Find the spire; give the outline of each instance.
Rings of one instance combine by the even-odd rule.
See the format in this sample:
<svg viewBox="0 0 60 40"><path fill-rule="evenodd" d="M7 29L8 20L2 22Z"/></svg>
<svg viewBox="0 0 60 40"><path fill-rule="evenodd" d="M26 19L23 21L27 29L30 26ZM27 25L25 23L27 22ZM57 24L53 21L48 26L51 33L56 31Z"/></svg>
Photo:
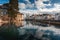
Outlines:
<svg viewBox="0 0 60 40"><path fill-rule="evenodd" d="M8 13L11 18L15 17L17 13L18 9L18 0L9 0L9 4Z"/></svg>
<svg viewBox="0 0 60 40"><path fill-rule="evenodd" d="M10 0L9 4L10 4L12 8L18 10L18 0Z"/></svg>

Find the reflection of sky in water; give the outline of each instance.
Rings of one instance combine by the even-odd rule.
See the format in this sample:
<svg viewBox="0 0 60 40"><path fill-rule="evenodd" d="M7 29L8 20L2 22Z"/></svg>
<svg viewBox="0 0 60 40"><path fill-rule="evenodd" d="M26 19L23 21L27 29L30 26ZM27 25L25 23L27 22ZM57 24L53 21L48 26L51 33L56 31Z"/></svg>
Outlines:
<svg viewBox="0 0 60 40"><path fill-rule="evenodd" d="M24 24L24 27L21 27L18 29L20 33L20 35L25 35L23 34L29 33L33 35L34 33L34 37L38 38L38 39L42 38L42 40L46 40L44 39L49 40L47 39L52 40L58 40L56 39L60 40L60 29L56 28L57 26L56 27L52 25L44 25L46 24L42 25L37 23L33 23L32 21L32 23L28 22L25 26ZM31 30L29 31L27 33L27 30ZM40 26L39 27L39 25L40 25ZM45 27L44 28L44 26L45 26Z"/></svg>
<svg viewBox="0 0 60 40"><path fill-rule="evenodd" d="M41 39L41 40L60 40L60 29L59 26L53 26L53 25L49 25L49 24L42 24L37 22L29 22L28 20L27 22L22 22L22 23L20 22L20 23L15 23L15 25L12 24L6 24L5 25L2 23L2 24L0 22L1 26L0 26L0 32L4 32L4 34L7 33L8 35L9 33L13 35L13 34L16 35L17 33L20 34L18 35L19 37L18 37L20 40L24 40L25 39L25 40L29 40L30 39L30 40L40 40ZM18 25L24 25L22 27ZM10 30L8 31L8 30ZM2 25L3 24L3 25ZM18 26L18 27L17 26ZM2 31L3 30L3 31ZM19 32L19 33L18 32ZM1 38L1 37L0 38Z"/></svg>

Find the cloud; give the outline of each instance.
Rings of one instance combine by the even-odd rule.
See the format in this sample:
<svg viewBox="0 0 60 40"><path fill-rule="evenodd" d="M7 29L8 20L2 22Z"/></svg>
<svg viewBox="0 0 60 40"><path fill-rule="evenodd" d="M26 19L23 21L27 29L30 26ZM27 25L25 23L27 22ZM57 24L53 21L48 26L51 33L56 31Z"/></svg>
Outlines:
<svg viewBox="0 0 60 40"><path fill-rule="evenodd" d="M55 8L60 9L60 4L55 3L54 6Z"/></svg>
<svg viewBox="0 0 60 40"><path fill-rule="evenodd" d="M42 0L37 0L39 1L35 1L35 6L36 4L37 9L39 9L43 7L44 9L44 5Z"/></svg>
<svg viewBox="0 0 60 40"><path fill-rule="evenodd" d="M54 8L53 5L49 3L48 4L44 4L43 1L51 1L49 0L39 0L35 2L36 6L40 13L41 12L51 12L51 13L55 12L59 12L60 10L60 4L58 4L54 3ZM46 6L52 6L53 8L48 8L50 9L46 8Z"/></svg>
<svg viewBox="0 0 60 40"><path fill-rule="evenodd" d="M27 1L29 3L31 1L28 0L24 0Z"/></svg>
<svg viewBox="0 0 60 40"><path fill-rule="evenodd" d="M49 4L45 4L45 6L52 6L50 3Z"/></svg>
<svg viewBox="0 0 60 40"><path fill-rule="evenodd" d="M50 2L49 4L45 4L42 2L46 1L50 1L48 0L37 0L39 1L35 1L36 6L38 10L45 8L47 6L51 6Z"/></svg>
<svg viewBox="0 0 60 40"><path fill-rule="evenodd" d="M34 4L28 3L30 4L26 4L26 8L32 9L33 7L34 9Z"/></svg>
<svg viewBox="0 0 60 40"><path fill-rule="evenodd" d="M35 8L34 3L32 5L31 2L28 0L23 0L28 3L24 4L26 3L19 3L19 8L22 9L34 9Z"/></svg>
<svg viewBox="0 0 60 40"><path fill-rule="evenodd" d="M19 9L25 9L26 7L27 6L23 3L19 3Z"/></svg>
<svg viewBox="0 0 60 40"><path fill-rule="evenodd" d="M34 2L36 3L30 4L32 3L28 0L24 0L27 1L27 4L22 3L20 4L21 8L26 10L19 10L21 11L19 12L25 13L34 14L34 13L38 14L47 13L53 13L51 14L56 13L60 13L60 4L59 3L55 3L52 5L50 0L38 0ZM27 10L26 8L30 9L34 8L35 7L38 9L36 10ZM42 3L45 1L49 1L49 3L47 4ZM53 8L47 8L46 6L50 7L51 6ZM22 5L23 6L21 6L21 5ZM35 6L34 7L34 5L35 5Z"/></svg>
<svg viewBox="0 0 60 40"><path fill-rule="evenodd" d="M2 5L1 3L0 5Z"/></svg>
<svg viewBox="0 0 60 40"><path fill-rule="evenodd" d="M28 1L30 0L26 0L24 1Z"/></svg>
<svg viewBox="0 0 60 40"><path fill-rule="evenodd" d="M20 10L18 11L25 14L26 12L26 14L29 13L34 14L32 13L37 13L37 10Z"/></svg>
<svg viewBox="0 0 60 40"><path fill-rule="evenodd" d="M49 0L42 0L45 1L51 1Z"/></svg>

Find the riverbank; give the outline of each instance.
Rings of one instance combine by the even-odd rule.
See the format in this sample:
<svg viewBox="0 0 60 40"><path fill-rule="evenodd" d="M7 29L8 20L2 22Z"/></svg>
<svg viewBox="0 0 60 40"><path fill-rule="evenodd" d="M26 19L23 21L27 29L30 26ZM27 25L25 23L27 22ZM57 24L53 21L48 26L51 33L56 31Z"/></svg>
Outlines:
<svg viewBox="0 0 60 40"><path fill-rule="evenodd" d="M47 24L58 25L60 25L60 20L38 20L28 19L24 19L27 21L32 21L39 22Z"/></svg>

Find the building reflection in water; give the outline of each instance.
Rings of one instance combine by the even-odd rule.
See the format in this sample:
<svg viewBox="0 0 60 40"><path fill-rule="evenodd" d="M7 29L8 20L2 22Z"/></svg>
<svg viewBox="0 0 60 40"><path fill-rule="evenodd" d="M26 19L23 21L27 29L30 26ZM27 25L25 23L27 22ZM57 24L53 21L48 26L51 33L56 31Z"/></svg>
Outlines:
<svg viewBox="0 0 60 40"><path fill-rule="evenodd" d="M60 32L59 31L60 31L60 29L57 28L55 28L55 26L48 26L49 25L45 26L45 24L44 25L38 22L31 22L31 21L29 22L28 20L27 22L26 21L16 21L16 22L14 22L14 24L10 24L10 23L0 23L0 37L2 37L3 39L6 39L9 38L8 40L12 40L13 37L13 40L15 39L15 40L57 40L57 39L60 40ZM37 28L34 28L34 27L37 27ZM23 23L26 22L25 24ZM31 26L31 25L33 25ZM37 25L37 26L36 26ZM56 26L57 27L57 26ZM31 27L31 28L30 28Z"/></svg>
<svg viewBox="0 0 60 40"><path fill-rule="evenodd" d="M23 27L24 25L24 21L17 21L13 23L18 27Z"/></svg>
<svg viewBox="0 0 60 40"><path fill-rule="evenodd" d="M9 22L4 21L2 22L1 20L0 25L1 27L3 24L7 24Z"/></svg>
<svg viewBox="0 0 60 40"><path fill-rule="evenodd" d="M38 26L47 27L52 26L50 24L46 24L38 22L28 21L27 20L26 24L30 24Z"/></svg>
<svg viewBox="0 0 60 40"><path fill-rule="evenodd" d="M14 25L18 27L22 27L24 25L24 21L17 21L12 23L16 24ZM0 26L3 26L1 25L6 24L10 22L2 21L4 22L0 22Z"/></svg>
<svg viewBox="0 0 60 40"><path fill-rule="evenodd" d="M4 23L0 23L0 26L4 25L2 24Z"/></svg>

